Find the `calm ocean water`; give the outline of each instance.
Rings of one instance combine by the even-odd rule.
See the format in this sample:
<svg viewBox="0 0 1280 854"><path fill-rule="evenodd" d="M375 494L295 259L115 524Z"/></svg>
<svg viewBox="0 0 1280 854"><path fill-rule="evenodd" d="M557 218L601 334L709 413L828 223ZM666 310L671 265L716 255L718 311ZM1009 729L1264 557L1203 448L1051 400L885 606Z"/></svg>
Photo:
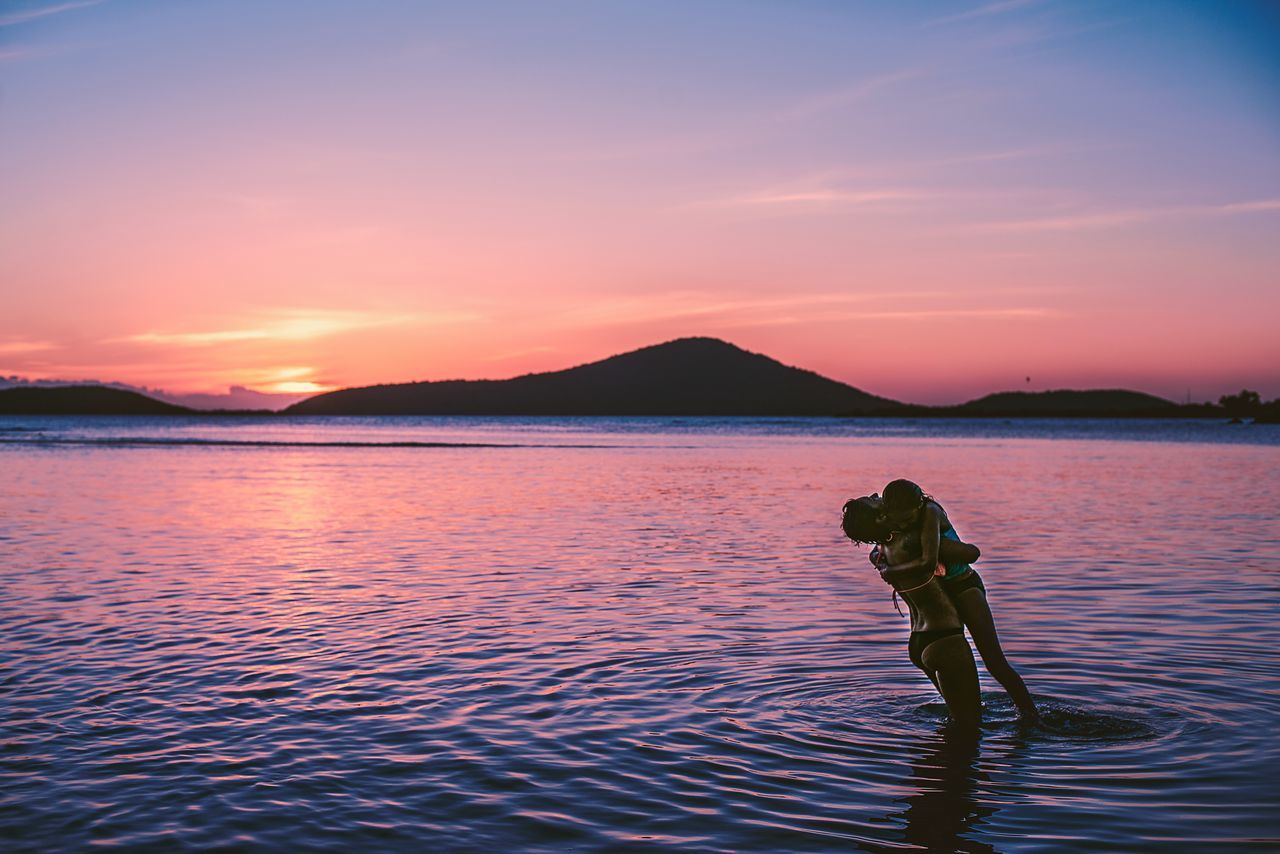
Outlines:
<svg viewBox="0 0 1280 854"><path fill-rule="evenodd" d="M6 850L78 849L90 846L372 850L1007 851L1276 850L1280 834L1280 427L1180 422L975 422L791 419L7 419L0 420L0 836ZM944 705L906 656L907 624L890 605L889 590L837 527L841 502L900 475L916 479L944 503L962 536L983 546L982 571L1006 649L1048 714L1045 728L1020 727L1000 688L982 672L987 719L979 742L949 736Z"/></svg>

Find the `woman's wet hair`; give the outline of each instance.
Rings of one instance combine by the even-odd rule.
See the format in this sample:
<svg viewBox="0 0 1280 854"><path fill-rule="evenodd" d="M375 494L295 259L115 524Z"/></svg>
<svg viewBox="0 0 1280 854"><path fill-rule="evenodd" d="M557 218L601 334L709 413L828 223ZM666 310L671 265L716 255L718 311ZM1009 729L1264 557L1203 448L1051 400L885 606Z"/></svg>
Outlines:
<svg viewBox="0 0 1280 854"><path fill-rule="evenodd" d="M843 509L841 526L844 533L848 538L856 543L884 543L891 532L885 530L880 521L880 511L870 498L865 496L846 502Z"/></svg>
<svg viewBox="0 0 1280 854"><path fill-rule="evenodd" d="M919 508L924 502L926 498L921 488L914 482L904 479L899 479L891 482L884 487L882 498L885 511L890 514L896 516L911 512Z"/></svg>

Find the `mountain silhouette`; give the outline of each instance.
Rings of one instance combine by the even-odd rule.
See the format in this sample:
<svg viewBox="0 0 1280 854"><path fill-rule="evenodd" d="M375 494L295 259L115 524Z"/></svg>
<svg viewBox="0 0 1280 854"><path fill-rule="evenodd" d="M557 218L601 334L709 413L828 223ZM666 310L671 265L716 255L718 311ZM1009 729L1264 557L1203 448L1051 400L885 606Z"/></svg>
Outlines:
<svg viewBox="0 0 1280 854"><path fill-rule="evenodd" d="M697 337L670 341L568 369L501 380L451 380L353 388L322 394L288 407L284 413L311 415L555 415L662 416L694 415L813 416L868 414L891 410L900 404L713 338Z"/></svg>
<svg viewBox="0 0 1280 854"><path fill-rule="evenodd" d="M1180 405L1148 393L1124 390L1003 391L955 406L928 406L895 402L710 337L693 337L658 344L569 369L500 380L458 380L381 385L341 390L311 397L275 414L265 410L198 411L121 388L86 384L52 386L28 384L0 389L0 415L199 415L203 416L326 415L588 415L611 416L881 416L939 418L1097 417L1101 418L1160 417L1221 418L1226 410L1213 404ZM1254 413L1260 423L1280 421L1280 401L1272 401Z"/></svg>
<svg viewBox="0 0 1280 854"><path fill-rule="evenodd" d="M0 414L29 415L171 415L194 414L191 409L162 402L136 392L102 386L74 385L46 387L26 386L0 389Z"/></svg>
<svg viewBox="0 0 1280 854"><path fill-rule="evenodd" d="M1176 409L1176 403L1150 394L1127 390L1107 389L1103 390L1058 390L1039 392L1010 391L991 394L952 408L956 414L980 416L1013 416L1017 417L1038 416L1108 417L1159 414Z"/></svg>

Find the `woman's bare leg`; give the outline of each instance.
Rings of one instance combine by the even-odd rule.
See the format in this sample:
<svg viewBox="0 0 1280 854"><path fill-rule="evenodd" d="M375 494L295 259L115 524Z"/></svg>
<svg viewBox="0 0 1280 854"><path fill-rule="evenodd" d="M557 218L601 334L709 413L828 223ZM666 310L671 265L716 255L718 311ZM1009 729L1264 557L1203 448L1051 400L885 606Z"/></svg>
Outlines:
<svg viewBox="0 0 1280 854"><path fill-rule="evenodd" d="M1039 720L1039 713L1024 681L1008 661L1000 644L993 617L984 592L975 586L956 595L953 599L961 618L967 627L986 668L1005 690L1018 709L1021 716L1032 721Z"/></svg>
<svg viewBox="0 0 1280 854"><path fill-rule="evenodd" d="M930 673L944 699L953 718L958 725L965 727L976 727L981 721L981 700L976 667L971 649L963 634L955 634L936 640L923 650L921 656L926 672Z"/></svg>

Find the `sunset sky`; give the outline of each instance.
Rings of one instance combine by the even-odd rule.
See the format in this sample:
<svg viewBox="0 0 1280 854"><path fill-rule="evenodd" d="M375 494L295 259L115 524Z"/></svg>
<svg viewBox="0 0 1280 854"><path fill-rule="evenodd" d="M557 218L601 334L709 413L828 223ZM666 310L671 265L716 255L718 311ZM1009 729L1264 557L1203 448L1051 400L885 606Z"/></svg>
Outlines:
<svg viewBox="0 0 1280 854"><path fill-rule="evenodd" d="M970 2L389 2L121 0L5 2L0 18L0 375L127 382L179 392L221 391L234 384L266 391L302 391L416 379L497 378L569 366L685 335L711 335L898 400L945 404L1008 388L1124 387L1201 401L1246 387L1280 397L1280 5L1260 3Z"/></svg>

